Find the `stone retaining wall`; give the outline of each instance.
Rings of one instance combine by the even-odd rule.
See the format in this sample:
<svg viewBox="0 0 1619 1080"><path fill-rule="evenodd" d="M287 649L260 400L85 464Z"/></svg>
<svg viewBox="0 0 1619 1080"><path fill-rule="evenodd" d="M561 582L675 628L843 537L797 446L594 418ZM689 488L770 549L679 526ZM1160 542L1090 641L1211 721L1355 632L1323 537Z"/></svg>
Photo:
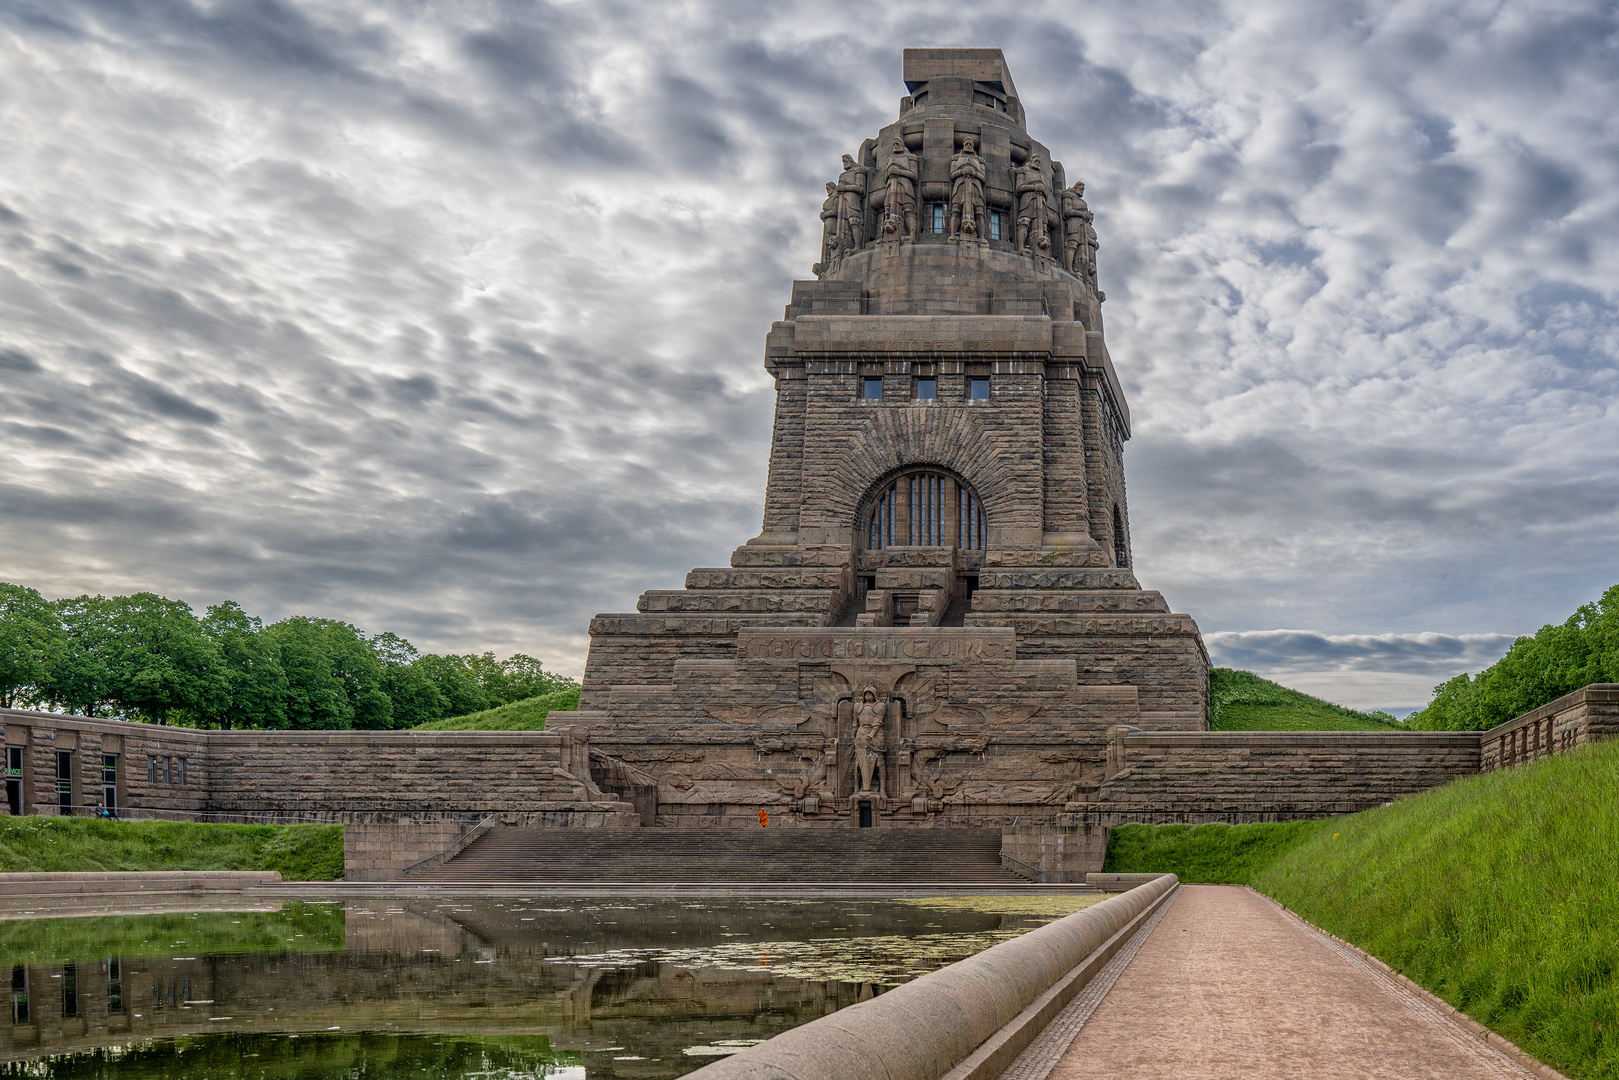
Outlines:
<svg viewBox="0 0 1619 1080"><path fill-rule="evenodd" d="M1096 803L1083 807L1086 811L1139 815L1207 814L1244 815L1246 820L1281 820L1311 818L1354 812L1431 788L1479 770L1480 734L1476 732L1149 732L1123 726L1110 729L1107 773Z"/></svg>
<svg viewBox="0 0 1619 1080"><path fill-rule="evenodd" d="M444 731L207 731L17 710L0 710L0 741L24 749L21 809L28 814L91 816L111 808L124 817L190 820L323 820L349 822L472 823L496 811L550 824L622 824L639 822L631 806L598 789L591 779L587 738L564 732ZM70 752L70 780L58 779L58 751ZM111 775L104 771L108 757L116 757Z"/></svg>
<svg viewBox="0 0 1619 1080"><path fill-rule="evenodd" d="M1483 733L1480 765L1481 771L1489 771L1531 761L1580 746L1594 740L1619 735L1619 684L1597 684L1584 687Z"/></svg>

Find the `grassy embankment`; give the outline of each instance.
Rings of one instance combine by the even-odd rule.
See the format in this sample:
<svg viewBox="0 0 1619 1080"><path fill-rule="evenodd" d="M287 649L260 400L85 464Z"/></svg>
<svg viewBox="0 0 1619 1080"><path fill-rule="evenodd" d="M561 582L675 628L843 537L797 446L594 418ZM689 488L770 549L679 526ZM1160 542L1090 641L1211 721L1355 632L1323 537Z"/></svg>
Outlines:
<svg viewBox="0 0 1619 1080"><path fill-rule="evenodd" d="M1372 731L1407 730L1406 726L1388 714L1358 712L1288 688L1245 671L1216 668L1211 670L1212 731Z"/></svg>
<svg viewBox="0 0 1619 1080"><path fill-rule="evenodd" d="M1328 821L1242 826L1124 826L1115 831L1106 866L1109 871L1172 871L1187 881L1248 883L1321 927L1361 947L1550 1065L1582 1080L1619 1079L1619 739L1516 768L1460 780L1387 806Z"/></svg>
<svg viewBox="0 0 1619 1080"><path fill-rule="evenodd" d="M578 709L579 688L571 688L458 717L422 724L412 730L543 730L546 716L551 711L572 711Z"/></svg>
<svg viewBox="0 0 1619 1080"><path fill-rule="evenodd" d="M31 816L0 818L0 872L200 870L279 870L286 880L337 880L343 872L343 833L341 825L302 824L287 826L214 824L152 821L115 821L80 818Z"/></svg>

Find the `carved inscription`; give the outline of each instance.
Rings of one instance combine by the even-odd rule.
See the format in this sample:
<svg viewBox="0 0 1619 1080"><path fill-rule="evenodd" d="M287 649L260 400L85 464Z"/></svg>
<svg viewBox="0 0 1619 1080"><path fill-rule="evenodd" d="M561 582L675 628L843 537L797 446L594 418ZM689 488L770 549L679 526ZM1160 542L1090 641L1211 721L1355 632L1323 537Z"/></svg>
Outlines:
<svg viewBox="0 0 1619 1080"><path fill-rule="evenodd" d="M742 636L743 654L750 659L794 661L850 660L914 662L919 661L949 662L969 660L1010 660L1016 655L1013 639L998 640L984 636L931 636L814 634L758 634Z"/></svg>

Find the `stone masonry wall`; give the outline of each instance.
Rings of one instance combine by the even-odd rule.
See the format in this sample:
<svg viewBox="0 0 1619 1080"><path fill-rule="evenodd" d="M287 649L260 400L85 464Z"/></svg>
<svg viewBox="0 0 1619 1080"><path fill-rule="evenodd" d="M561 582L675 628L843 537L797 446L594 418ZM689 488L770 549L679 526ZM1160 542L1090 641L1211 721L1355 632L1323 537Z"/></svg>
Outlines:
<svg viewBox="0 0 1619 1080"><path fill-rule="evenodd" d="M118 754L116 808L125 816L259 818L287 815L354 821L458 821L498 812L542 816L556 824L617 824L637 821L630 806L599 790L590 780L588 741L562 732L331 732L204 731L16 710L0 710L0 734L7 745L26 747L24 813L58 815L56 750L74 751L73 813L91 816L103 807L102 754Z"/></svg>
<svg viewBox="0 0 1619 1080"><path fill-rule="evenodd" d="M1147 732L1123 726L1109 732L1107 777L1095 804L1083 809L1098 813L1173 815L1237 813L1270 820L1313 818L1358 811L1439 785L1479 770L1480 734L1476 732L1309 733L1298 732Z"/></svg>

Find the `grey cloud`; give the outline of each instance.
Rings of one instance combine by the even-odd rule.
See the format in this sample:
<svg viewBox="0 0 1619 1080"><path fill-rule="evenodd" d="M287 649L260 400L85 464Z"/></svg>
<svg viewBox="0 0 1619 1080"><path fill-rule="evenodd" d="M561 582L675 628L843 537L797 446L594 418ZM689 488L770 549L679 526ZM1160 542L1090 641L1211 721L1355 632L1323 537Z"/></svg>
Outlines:
<svg viewBox="0 0 1619 1080"><path fill-rule="evenodd" d="M1461 670L1479 670L1500 658L1515 639L1511 634L1448 635L1436 634L1327 635L1311 631L1287 630L1212 632L1204 637L1217 664L1238 668L1395 671L1447 677Z"/></svg>
<svg viewBox="0 0 1619 1080"><path fill-rule="evenodd" d="M677 587L690 566L719 564L759 526L772 400L762 336L815 256L820 186L850 149L895 115L901 47L982 43L1005 47L1032 123L1097 210L1110 349L1137 418L1127 457L1137 571L1233 655L1348 702L1419 706L1442 668L1479 659L1435 644L1532 631L1610 585L1619 488L1614 461L1619 146L1606 125L1619 100L1603 43L1613 15L1595 2L1519 24L1455 11L1319 13L1284 3L1023 4L950 11L926 4L824 4L557 5L34 0L0 10L0 87L9 107L0 190L1 385L0 497L13 528L0 546L0 575L56 594L153 588L199 603L232 597L270 618L305 611L405 633L425 649L519 648L578 671L591 613L632 608L642 588Z"/></svg>

